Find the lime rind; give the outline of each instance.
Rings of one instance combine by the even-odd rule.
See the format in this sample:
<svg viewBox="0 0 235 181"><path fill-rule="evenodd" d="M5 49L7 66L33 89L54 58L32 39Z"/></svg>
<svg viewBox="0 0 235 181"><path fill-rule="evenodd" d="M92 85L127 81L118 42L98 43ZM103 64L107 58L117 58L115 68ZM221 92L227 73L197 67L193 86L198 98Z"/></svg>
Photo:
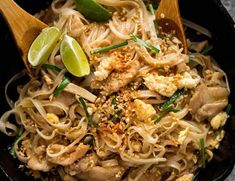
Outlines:
<svg viewBox="0 0 235 181"><path fill-rule="evenodd" d="M77 10L87 18L94 21L105 21L111 18L112 17L112 13L101 5L96 2L96 0L75 0L76 4L76 6Z"/></svg>
<svg viewBox="0 0 235 181"><path fill-rule="evenodd" d="M32 44L29 50L28 56L28 60L31 65L35 67L36 66L40 65L46 62L48 59L53 50L61 35L61 31L56 27L50 27L42 30L42 31L37 37Z"/></svg>
<svg viewBox="0 0 235 181"><path fill-rule="evenodd" d="M79 44L75 39L67 35L65 35L62 41L60 48L60 52L63 64L70 73L75 76L80 77L91 74L90 73L90 68L87 57L86 56Z"/></svg>

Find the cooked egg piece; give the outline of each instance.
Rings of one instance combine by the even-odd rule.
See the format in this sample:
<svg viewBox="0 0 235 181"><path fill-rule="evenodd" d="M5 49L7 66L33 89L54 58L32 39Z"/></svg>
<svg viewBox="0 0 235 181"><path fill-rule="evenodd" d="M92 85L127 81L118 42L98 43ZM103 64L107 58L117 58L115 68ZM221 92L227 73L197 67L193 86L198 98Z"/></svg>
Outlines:
<svg viewBox="0 0 235 181"><path fill-rule="evenodd" d="M150 118L154 118L156 115L156 111L151 104L147 104L144 102L138 99L135 99L134 102L134 106L137 117L139 120L146 121Z"/></svg>
<svg viewBox="0 0 235 181"><path fill-rule="evenodd" d="M216 115L216 116L211 119L210 123L213 129L217 129L225 125L226 121L228 118L228 116L226 112L220 112L220 113Z"/></svg>

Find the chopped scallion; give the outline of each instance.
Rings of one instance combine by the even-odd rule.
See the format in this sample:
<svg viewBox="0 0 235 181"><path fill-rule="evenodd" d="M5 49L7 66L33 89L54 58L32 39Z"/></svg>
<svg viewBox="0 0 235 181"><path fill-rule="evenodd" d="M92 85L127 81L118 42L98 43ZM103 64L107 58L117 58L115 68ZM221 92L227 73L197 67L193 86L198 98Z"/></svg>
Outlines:
<svg viewBox="0 0 235 181"><path fill-rule="evenodd" d="M152 45L151 45L148 43L140 39L136 36L135 35L131 35L131 39L141 45L151 50L156 53L159 53L160 51L158 48Z"/></svg>
<svg viewBox="0 0 235 181"><path fill-rule="evenodd" d="M50 64L43 64L42 67L43 68L53 71L55 73L59 73L62 69L54 65Z"/></svg>
<svg viewBox="0 0 235 181"><path fill-rule="evenodd" d="M116 94L112 101L112 104L114 108L114 114L111 119L113 121L111 122L116 122L118 118L119 119L122 115L122 111L120 110L118 110L117 103L117 96Z"/></svg>
<svg viewBox="0 0 235 181"><path fill-rule="evenodd" d="M89 124L92 125L97 128L98 126L94 121L92 118L93 117L89 114L85 100L81 97L79 97L79 100L83 108L87 119Z"/></svg>
<svg viewBox="0 0 235 181"><path fill-rule="evenodd" d="M167 108L167 109L160 113L159 117L154 120L154 124L155 124L161 121L161 119L165 117L169 112L174 112L175 113L179 111L178 109L171 108Z"/></svg>
<svg viewBox="0 0 235 181"><path fill-rule="evenodd" d="M230 105L229 103L226 109L227 116L228 115L229 115L232 107L231 103Z"/></svg>
<svg viewBox="0 0 235 181"><path fill-rule="evenodd" d="M162 107L161 105L161 110L164 111L168 109L170 105L174 103L179 97L180 99L180 96L184 94L184 90L183 89L179 89L181 90L178 90L170 97L169 98L165 103L163 103Z"/></svg>
<svg viewBox="0 0 235 181"><path fill-rule="evenodd" d="M149 11L150 11L153 16L155 14L154 10L155 11L152 4L151 3L148 5Z"/></svg>
<svg viewBox="0 0 235 181"><path fill-rule="evenodd" d="M116 44L105 47L99 48L97 48L91 51L91 54L101 53L106 52L110 50L122 47L128 45L128 41L126 41Z"/></svg>
<svg viewBox="0 0 235 181"><path fill-rule="evenodd" d="M115 113L111 119L112 122L116 122L118 118L119 119L122 115L122 111L120 110L116 110Z"/></svg>
<svg viewBox="0 0 235 181"><path fill-rule="evenodd" d="M53 94L54 97L55 95L55 97L59 95L65 88L70 82L70 81L67 77L63 77L63 78L61 82L55 90Z"/></svg>
<svg viewBox="0 0 235 181"><path fill-rule="evenodd" d="M201 157L202 167L205 168L206 166L206 162L205 147L205 141L202 137L200 140L201 153Z"/></svg>
<svg viewBox="0 0 235 181"><path fill-rule="evenodd" d="M9 149L9 152L12 156L15 160L17 158L16 151L14 147L15 144L21 136L22 135L24 131L24 127L22 126L20 126L17 134L14 142L12 145L12 146L9 147L10 151Z"/></svg>
<svg viewBox="0 0 235 181"><path fill-rule="evenodd" d="M208 51L210 51L214 48L213 45L208 44L201 52L201 54L206 55L210 52Z"/></svg>

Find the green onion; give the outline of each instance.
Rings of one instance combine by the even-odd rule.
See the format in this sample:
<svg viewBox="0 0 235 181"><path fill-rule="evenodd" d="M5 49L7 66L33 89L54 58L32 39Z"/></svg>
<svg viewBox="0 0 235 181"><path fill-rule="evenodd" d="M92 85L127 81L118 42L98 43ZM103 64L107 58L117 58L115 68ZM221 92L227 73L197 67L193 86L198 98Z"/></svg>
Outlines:
<svg viewBox="0 0 235 181"><path fill-rule="evenodd" d="M231 103L230 105L229 103L226 109L227 116L228 115L229 115L232 107Z"/></svg>
<svg viewBox="0 0 235 181"><path fill-rule="evenodd" d="M134 35L131 35L131 39L141 45L153 51L154 52L158 53L161 51L159 49L152 45L151 45L144 41L140 39Z"/></svg>
<svg viewBox="0 0 235 181"><path fill-rule="evenodd" d="M122 111L120 110L118 110L117 103L117 96L116 94L112 101L112 104L114 108L114 114L111 119L112 122L116 122L118 118L119 119L122 115Z"/></svg>
<svg viewBox="0 0 235 181"><path fill-rule="evenodd" d="M110 50L122 47L128 45L128 41L126 41L116 44L105 47L99 48L97 48L91 51L91 54L101 53L106 52Z"/></svg>
<svg viewBox="0 0 235 181"><path fill-rule="evenodd" d="M94 121L91 116L88 112L87 106L85 100L81 97L79 97L79 100L84 110L89 124L92 125L97 128L98 126Z"/></svg>
<svg viewBox="0 0 235 181"><path fill-rule="evenodd" d="M205 149L205 141L202 137L200 140L201 153L201 157L202 167L205 168L206 166L206 162Z"/></svg>
<svg viewBox="0 0 235 181"><path fill-rule="evenodd" d="M160 113L159 117L154 120L154 124L155 124L161 121L161 119L165 117L169 112L174 112L175 113L179 111L178 109L171 108L167 108L166 110Z"/></svg>
<svg viewBox="0 0 235 181"><path fill-rule="evenodd" d="M205 55L209 53L208 52L212 50L213 49L213 45L208 44L201 52L201 54Z"/></svg>
<svg viewBox="0 0 235 181"><path fill-rule="evenodd" d="M12 156L15 160L17 158L16 151L14 147L15 144L23 133L24 132L24 128L25 127L21 126L20 127L17 134L14 142L11 147L8 148L10 148L9 152Z"/></svg>
<svg viewBox="0 0 235 181"><path fill-rule="evenodd" d="M162 107L161 105L161 110L164 111L168 109L170 105L174 103L180 96L184 94L184 90L183 89L179 89L181 90L178 90L170 97L169 98L165 103L163 103Z"/></svg>
<svg viewBox="0 0 235 181"><path fill-rule="evenodd" d="M114 106L114 109L117 109L117 96L116 94L112 101L112 105Z"/></svg>
<svg viewBox="0 0 235 181"><path fill-rule="evenodd" d="M152 12L150 13L154 15L155 14L154 11L155 11L152 4L151 3L148 5L149 11Z"/></svg>
<svg viewBox="0 0 235 181"><path fill-rule="evenodd" d="M112 122L116 122L122 115L122 111L121 110L117 110L116 112L115 110L115 113L111 119Z"/></svg>
<svg viewBox="0 0 235 181"><path fill-rule="evenodd" d="M44 64L43 63L42 68L48 69L54 72L55 73L59 73L62 69L54 65L50 64Z"/></svg>
<svg viewBox="0 0 235 181"><path fill-rule="evenodd" d="M58 96L65 88L70 82L70 81L67 77L63 77L62 81L61 82L57 88L55 90L53 94L54 97Z"/></svg>
<svg viewBox="0 0 235 181"><path fill-rule="evenodd" d="M53 94L54 97L55 95L55 97L59 95L70 82L70 79L66 76L64 76L61 82L55 90ZM54 72L55 73L59 73L62 69L54 65L50 64L44 64L43 63L42 68L48 69Z"/></svg>

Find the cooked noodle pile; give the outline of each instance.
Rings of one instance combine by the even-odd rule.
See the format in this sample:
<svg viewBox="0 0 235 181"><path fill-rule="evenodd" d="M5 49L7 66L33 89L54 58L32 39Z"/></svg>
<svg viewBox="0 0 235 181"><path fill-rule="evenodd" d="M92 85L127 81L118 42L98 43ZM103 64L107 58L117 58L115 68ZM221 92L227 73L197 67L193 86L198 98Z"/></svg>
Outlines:
<svg viewBox="0 0 235 181"><path fill-rule="evenodd" d="M77 40L88 57L91 70L91 74L83 78L71 77L71 83L57 96L53 96L53 93L62 80L66 72L59 53L60 42L59 41L47 62L63 69L58 73L39 67L36 71L37 75L25 85L19 89L19 98L12 108L1 117L0 130L9 136L14 136L18 133L19 125L23 126L24 130L13 146L17 157L35 178L43 177L43 172L48 172L48 177L58 176L62 180L103 180L150 181L191 180L197 169L203 165L200 140L204 140L206 160L211 160L213 156L212 150L218 147L224 135L223 126L228 118L228 114L224 111L228 103L229 89L225 74L211 58L198 53L190 53L190 56L184 54L179 40L172 35L163 34L160 38L154 24L155 17L147 10L142 0L96 0L112 12L112 19L106 22L98 23L86 19L76 10L74 0L54 0L49 10L41 12L38 16ZM94 54L90 53L95 49L119 43L128 40L128 45L102 53ZM146 42L160 49L159 53L154 52L129 39L132 34ZM177 97L164 112L162 105L173 97ZM84 100L87 107L87 114L80 100ZM11 115L15 115L16 122L10 119Z"/></svg>

